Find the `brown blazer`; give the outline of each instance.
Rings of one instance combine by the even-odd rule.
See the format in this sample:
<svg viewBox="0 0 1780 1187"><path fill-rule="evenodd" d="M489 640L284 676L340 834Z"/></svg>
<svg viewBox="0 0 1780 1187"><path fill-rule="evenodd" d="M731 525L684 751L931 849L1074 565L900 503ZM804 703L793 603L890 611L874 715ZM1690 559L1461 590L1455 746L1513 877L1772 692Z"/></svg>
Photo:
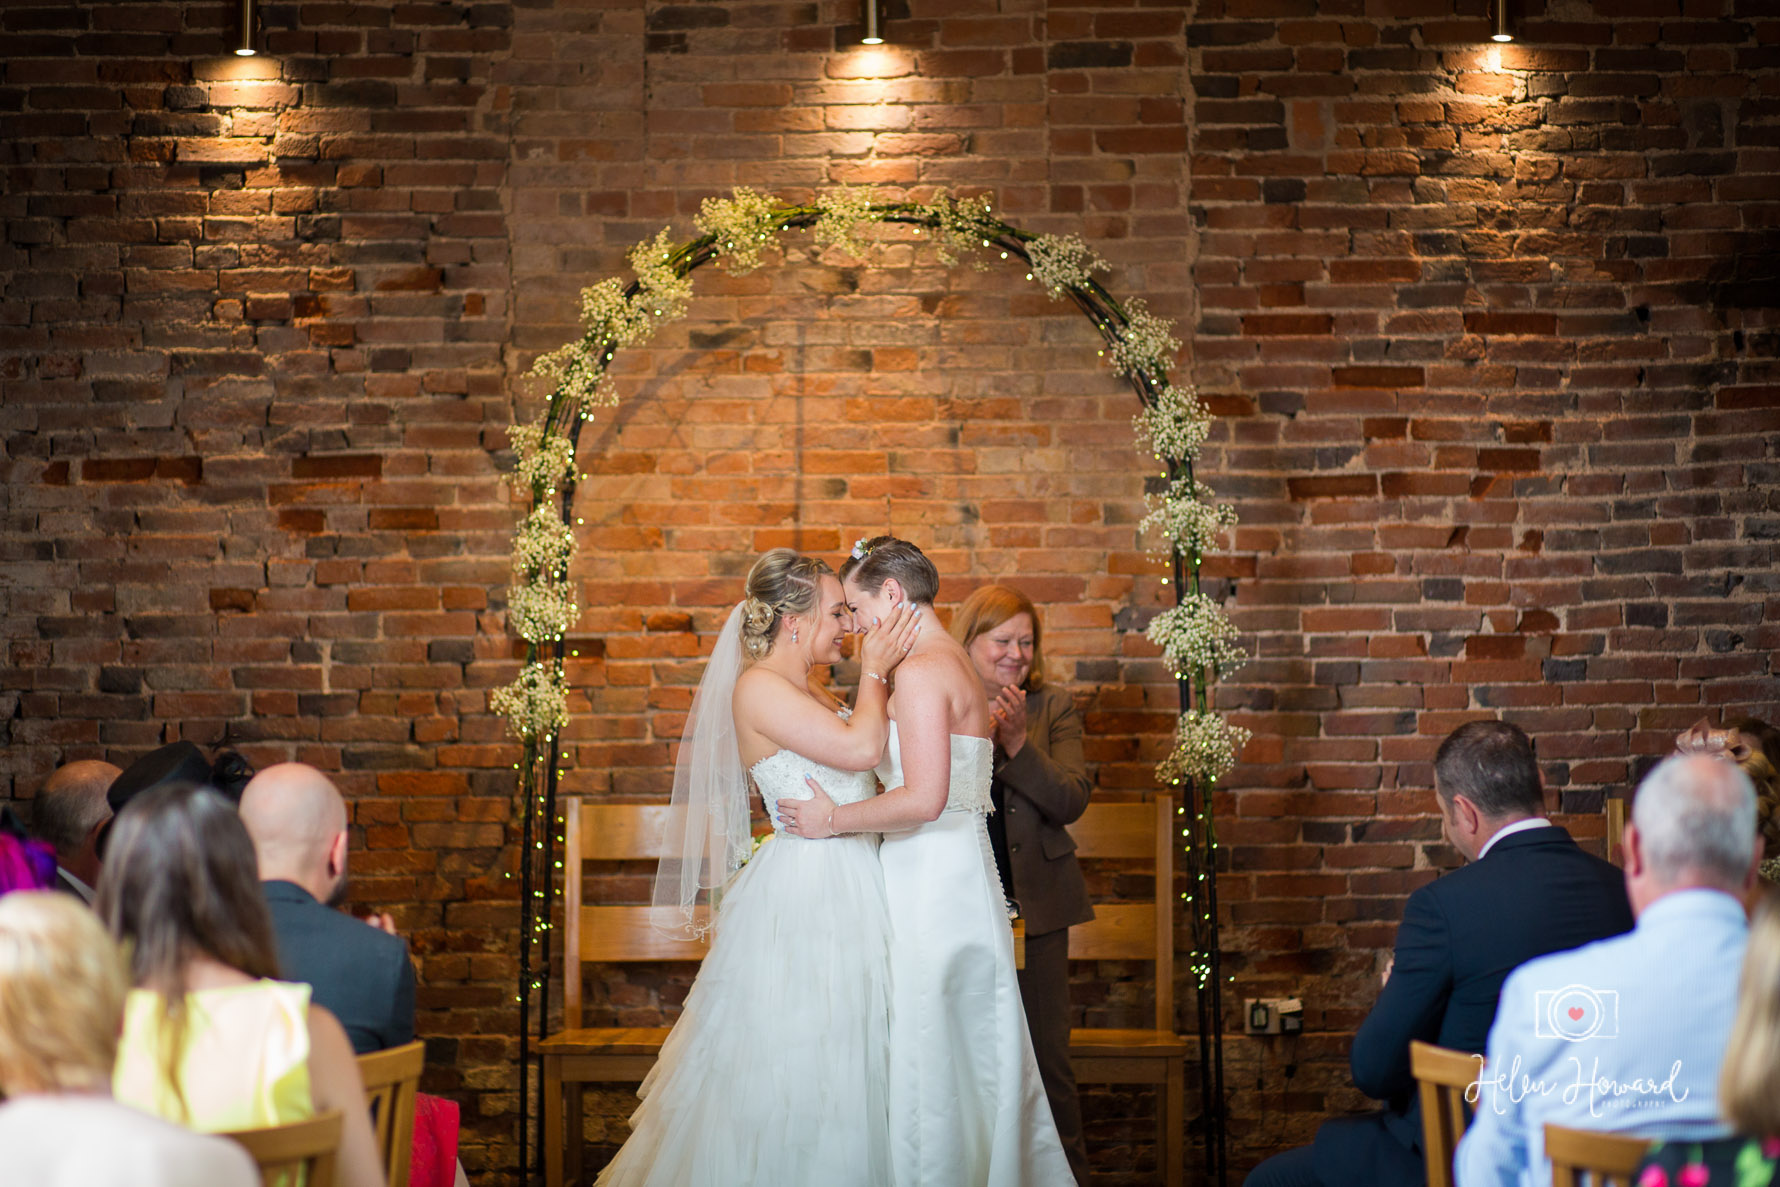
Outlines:
<svg viewBox="0 0 1780 1187"><path fill-rule="evenodd" d="M1027 695L1028 741L1012 759L996 749L993 774L1005 797L1005 830L1012 886L1007 889L1019 905L1029 936L1043 935L1095 917L1075 852L1076 845L1064 827L1083 815L1094 786L1086 771L1081 720L1067 690L1047 685Z"/></svg>

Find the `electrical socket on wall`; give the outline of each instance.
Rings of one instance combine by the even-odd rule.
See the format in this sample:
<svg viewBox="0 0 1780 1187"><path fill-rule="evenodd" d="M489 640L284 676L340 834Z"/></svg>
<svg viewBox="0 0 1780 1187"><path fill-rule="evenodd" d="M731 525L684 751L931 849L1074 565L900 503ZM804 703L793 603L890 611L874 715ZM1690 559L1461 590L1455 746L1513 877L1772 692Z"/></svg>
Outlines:
<svg viewBox="0 0 1780 1187"><path fill-rule="evenodd" d="M1268 1035L1301 1033L1303 1029L1303 1004L1300 998L1244 999L1244 1033Z"/></svg>

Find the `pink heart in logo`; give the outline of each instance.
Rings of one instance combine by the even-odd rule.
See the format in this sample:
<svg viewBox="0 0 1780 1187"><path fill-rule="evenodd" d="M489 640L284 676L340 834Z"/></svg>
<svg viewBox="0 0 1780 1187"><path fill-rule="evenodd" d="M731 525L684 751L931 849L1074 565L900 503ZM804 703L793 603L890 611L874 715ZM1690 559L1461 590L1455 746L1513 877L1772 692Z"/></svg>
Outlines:
<svg viewBox="0 0 1780 1187"><path fill-rule="evenodd" d="M1573 1007L1567 1011L1569 1017L1573 1022L1581 1019L1585 1012L1583 1008Z"/></svg>

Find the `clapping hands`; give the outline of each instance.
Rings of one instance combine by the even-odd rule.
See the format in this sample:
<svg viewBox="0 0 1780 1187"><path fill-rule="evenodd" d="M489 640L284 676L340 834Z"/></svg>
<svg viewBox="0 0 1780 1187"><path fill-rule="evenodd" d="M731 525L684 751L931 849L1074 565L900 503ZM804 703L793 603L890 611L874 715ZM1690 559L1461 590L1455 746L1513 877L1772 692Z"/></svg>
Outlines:
<svg viewBox="0 0 1780 1187"><path fill-rule="evenodd" d="M990 703L994 740L1005 755L1011 757L1023 747L1027 738L1026 692L1021 688L1006 685Z"/></svg>

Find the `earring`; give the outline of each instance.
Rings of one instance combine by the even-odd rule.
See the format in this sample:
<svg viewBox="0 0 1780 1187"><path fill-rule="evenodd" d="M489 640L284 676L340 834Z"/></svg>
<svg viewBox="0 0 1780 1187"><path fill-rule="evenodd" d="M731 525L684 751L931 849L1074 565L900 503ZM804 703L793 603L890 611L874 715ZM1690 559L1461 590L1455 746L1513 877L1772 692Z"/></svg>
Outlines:
<svg viewBox="0 0 1780 1187"><path fill-rule="evenodd" d="M791 626L791 640L794 645L798 643L798 630L795 622L793 622Z"/></svg>

